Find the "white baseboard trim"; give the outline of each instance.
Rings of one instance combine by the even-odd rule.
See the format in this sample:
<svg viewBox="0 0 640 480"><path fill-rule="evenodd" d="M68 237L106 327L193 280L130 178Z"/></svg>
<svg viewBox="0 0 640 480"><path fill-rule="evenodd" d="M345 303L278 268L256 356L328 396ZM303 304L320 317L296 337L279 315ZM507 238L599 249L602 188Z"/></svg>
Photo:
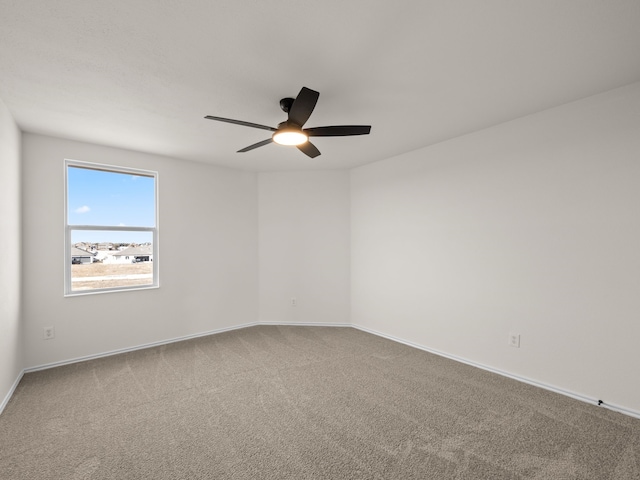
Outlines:
<svg viewBox="0 0 640 480"><path fill-rule="evenodd" d="M350 327L431 353L525 383L573 398L580 401L602 407L633 417L640 419L640 411L605 402L566 390L491 367L460 357L449 354L359 325L338 323L302 322L269 322L259 321L174 338L96 354L89 355L32 367L25 368L18 376L12 387L0 405L0 415L8 403L24 374L56 367L119 354L173 343L191 339L259 325L337 327Z"/></svg>
<svg viewBox="0 0 640 480"><path fill-rule="evenodd" d="M351 327L351 324L332 324L316 322L293 322L289 323L281 322L253 322L219 329L153 342L147 343L115 350L88 355L26 368L22 372L20 378L23 374L75 363L111 356L143 349L170 344L195 338L236 330L259 325L298 326L328 326Z"/></svg>
<svg viewBox="0 0 640 480"><path fill-rule="evenodd" d="M258 325L258 322L254 322L204 332L163 340L110 351L78 357L66 360L25 368L24 373L28 373L56 367L110 356L169 344L196 338L245 328Z"/></svg>
<svg viewBox="0 0 640 480"><path fill-rule="evenodd" d="M462 363L525 383L591 404L602 407L633 417L640 419L640 411L636 411L628 408L613 404L608 403L547 384L533 380L488 366L460 357L443 352L390 335L380 332L359 325L351 324L352 327L365 332L419 349L424 351Z"/></svg>
<svg viewBox="0 0 640 480"><path fill-rule="evenodd" d="M25 372L24 368L22 371L20 371L16 379L11 387L0 405L0 415L1 415L9 401L13 395Z"/></svg>
<svg viewBox="0 0 640 480"><path fill-rule="evenodd" d="M350 324L338 323L333 323L311 322L279 322L259 321L258 325L284 326L306 326L329 327L354 327Z"/></svg>

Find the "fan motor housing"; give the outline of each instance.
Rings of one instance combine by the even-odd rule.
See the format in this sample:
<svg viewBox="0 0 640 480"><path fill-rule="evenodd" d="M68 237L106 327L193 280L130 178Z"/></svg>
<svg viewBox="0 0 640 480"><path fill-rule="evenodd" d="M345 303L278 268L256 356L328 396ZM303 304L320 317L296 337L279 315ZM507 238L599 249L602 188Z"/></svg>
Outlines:
<svg viewBox="0 0 640 480"><path fill-rule="evenodd" d="M282 110L287 114L290 110L292 105L295 100L296 99L288 97L280 100L280 106Z"/></svg>

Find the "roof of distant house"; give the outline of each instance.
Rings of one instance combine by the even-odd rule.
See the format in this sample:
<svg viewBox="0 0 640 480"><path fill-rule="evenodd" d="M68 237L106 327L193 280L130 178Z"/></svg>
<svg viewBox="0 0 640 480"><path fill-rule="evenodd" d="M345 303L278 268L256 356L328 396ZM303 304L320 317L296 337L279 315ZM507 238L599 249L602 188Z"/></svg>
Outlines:
<svg viewBox="0 0 640 480"><path fill-rule="evenodd" d="M95 254L94 253L75 247L71 247L71 256L74 257L85 257L90 256L88 257L95 256Z"/></svg>
<svg viewBox="0 0 640 480"><path fill-rule="evenodd" d="M139 246L135 246L131 247L113 254L113 256L119 257L120 256L148 256L153 254L153 249L151 245L143 245Z"/></svg>

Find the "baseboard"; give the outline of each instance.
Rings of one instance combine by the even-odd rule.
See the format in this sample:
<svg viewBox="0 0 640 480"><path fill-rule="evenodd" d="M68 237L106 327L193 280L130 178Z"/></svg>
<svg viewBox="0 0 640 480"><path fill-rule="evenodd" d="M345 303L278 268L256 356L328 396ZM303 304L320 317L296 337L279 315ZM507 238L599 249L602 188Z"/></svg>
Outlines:
<svg viewBox="0 0 640 480"><path fill-rule="evenodd" d="M27 368L22 371L0 405L0 414L13 394L24 373L32 372L104 357L135 351L220 333L241 329L258 325L293 326L342 327L350 327L431 353L528 384L570 397L583 402L602 407L633 417L640 419L640 411L605 402L566 390L491 367L460 357L443 352L397 337L373 330L369 328L354 324L307 322L268 322L260 321L219 329L213 330L135 346L96 354L89 355Z"/></svg>
<svg viewBox="0 0 640 480"><path fill-rule="evenodd" d="M613 404L608 403L547 384L533 380L488 366L460 357L443 352L390 335L380 332L359 325L351 324L352 327L365 332L400 343L446 358L506 377L569 397L583 402L602 407L633 417L640 419L640 412Z"/></svg>
<svg viewBox="0 0 640 480"><path fill-rule="evenodd" d="M25 368L23 373L33 372L70 364L111 356L143 349L170 344L195 338L236 330L259 325L277 325L284 326L288 325L295 326L328 326L351 327L351 324L331 324L315 322L293 322L289 323L279 322L252 322L244 324L213 330L159 341L137 345L135 346L73 358L61 361Z"/></svg>
<svg viewBox="0 0 640 480"><path fill-rule="evenodd" d="M25 372L25 370L22 370L18 375L12 386L8 392L0 405L0 415L1 415L9 401L13 395Z"/></svg>
<svg viewBox="0 0 640 480"><path fill-rule="evenodd" d="M35 366L26 368L21 371L14 383L0 405L0 415L8 403L24 374L81 362L120 354L174 343L200 337L241 329L258 325L301 326L320 326L343 327L353 327L349 324L310 322L252 322L245 324L224 328L169 339L137 345L136 346L103 352Z"/></svg>
<svg viewBox="0 0 640 480"><path fill-rule="evenodd" d="M277 322L259 321L258 325L284 326L306 326L329 327L353 327L351 324L337 323L308 322Z"/></svg>
<svg viewBox="0 0 640 480"><path fill-rule="evenodd" d="M244 324L188 335L134 346L75 358L56 362L49 363L27 368L23 371L26 373L38 371L56 367L110 356L155 347L206 336L245 328L257 325L259 324L256 322Z"/></svg>

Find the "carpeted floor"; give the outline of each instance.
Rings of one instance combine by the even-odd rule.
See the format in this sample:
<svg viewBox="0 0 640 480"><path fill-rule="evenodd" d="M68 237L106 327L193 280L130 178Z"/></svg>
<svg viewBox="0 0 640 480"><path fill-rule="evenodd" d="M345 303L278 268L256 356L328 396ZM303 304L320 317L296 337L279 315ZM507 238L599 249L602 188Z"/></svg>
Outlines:
<svg viewBox="0 0 640 480"><path fill-rule="evenodd" d="M0 478L4 480L41 479L466 479L616 479L640 479L640 420L596 407L353 329L334 327L259 326L32 373L25 375L0 419Z"/></svg>

